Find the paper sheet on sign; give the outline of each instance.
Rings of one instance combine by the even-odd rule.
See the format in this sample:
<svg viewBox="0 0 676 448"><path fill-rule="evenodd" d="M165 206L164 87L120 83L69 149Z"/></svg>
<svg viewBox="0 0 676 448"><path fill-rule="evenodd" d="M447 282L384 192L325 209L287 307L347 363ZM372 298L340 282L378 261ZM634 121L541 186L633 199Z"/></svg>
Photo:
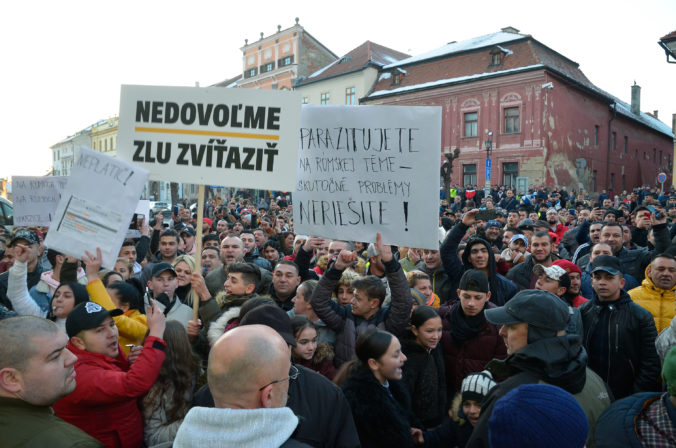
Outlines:
<svg viewBox="0 0 676 448"><path fill-rule="evenodd" d="M346 240L375 241L377 232L383 233L383 242L419 248L438 249L438 204L441 149L441 107L386 106L303 106L301 117L300 144L296 187L293 196L294 228L297 233Z"/></svg>
<svg viewBox="0 0 676 448"><path fill-rule="evenodd" d="M68 178L64 176L41 176L37 177L29 176L12 176L12 194L14 218L14 226L49 226L53 217L62 192L67 182Z"/></svg>
<svg viewBox="0 0 676 448"><path fill-rule="evenodd" d="M96 246L102 249L103 267L112 269L129 226L133 213L136 208L147 177L147 171L122 161L83 147L74 164L71 175L58 204L50 230L45 241L45 246L66 254L80 258L88 251L95 252Z"/></svg>

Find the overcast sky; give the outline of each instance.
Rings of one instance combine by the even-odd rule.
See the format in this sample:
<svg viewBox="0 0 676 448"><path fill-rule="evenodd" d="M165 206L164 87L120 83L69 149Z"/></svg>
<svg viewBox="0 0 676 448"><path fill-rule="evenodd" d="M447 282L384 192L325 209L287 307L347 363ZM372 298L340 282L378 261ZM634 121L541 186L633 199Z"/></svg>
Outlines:
<svg viewBox="0 0 676 448"><path fill-rule="evenodd" d="M368 40L415 56L448 43L498 31L511 25L580 64L580 68L595 85L630 103L630 87L635 80L642 88L641 110L658 110L660 119L671 126L671 115L676 112L676 64L667 64L664 52L657 43L660 37L676 29L676 0L647 0L643 2L572 0L565 2L525 1L464 1L370 2L347 0L336 2L259 0L253 2L144 0L109 2L103 1L5 1L0 8L1 67L0 76L0 117L2 140L0 176L44 174L51 166L50 146L95 122L118 114L120 84L194 86L198 81L203 87L239 74L242 68L241 47L246 39L253 43L263 31L266 36L293 25L296 16L307 31L339 56Z"/></svg>

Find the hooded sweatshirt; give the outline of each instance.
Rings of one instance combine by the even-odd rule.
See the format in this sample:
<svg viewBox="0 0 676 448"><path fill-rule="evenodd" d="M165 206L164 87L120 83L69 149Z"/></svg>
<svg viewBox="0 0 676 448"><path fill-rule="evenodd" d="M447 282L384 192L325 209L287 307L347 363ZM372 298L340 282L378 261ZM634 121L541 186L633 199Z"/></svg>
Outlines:
<svg viewBox="0 0 676 448"><path fill-rule="evenodd" d="M177 448L198 446L206 448L213 447L233 446L255 448L279 447L289 439L298 424L298 419L289 408L229 409L194 407L189 411L177 433L173 446Z"/></svg>
<svg viewBox="0 0 676 448"><path fill-rule="evenodd" d="M488 276L491 295L490 301L498 306L502 306L518 292L517 286L505 277L498 273L497 274L496 265L494 254L491 245L485 240L481 238L471 238L467 243L466 248L462 256L463 270L460 275L466 270L474 268L469 259L470 252L472 247L478 244L482 244L488 250ZM458 277L458 285L460 279Z"/></svg>

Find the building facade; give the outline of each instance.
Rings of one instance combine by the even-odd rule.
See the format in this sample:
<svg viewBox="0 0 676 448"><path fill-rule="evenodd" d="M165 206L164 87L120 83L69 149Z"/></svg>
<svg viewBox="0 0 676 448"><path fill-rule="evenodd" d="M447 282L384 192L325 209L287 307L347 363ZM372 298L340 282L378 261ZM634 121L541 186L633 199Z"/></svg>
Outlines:
<svg viewBox="0 0 676 448"><path fill-rule="evenodd" d="M459 157L453 161L452 184L480 186L500 184L516 186L517 178L524 178L529 187L547 186L598 191L605 189L616 192L644 184L653 184L659 171L670 173L673 162L673 133L670 127L648 114L640 112L640 88L633 88L631 105L623 102L592 84L580 69L577 63L513 28L509 27L495 33L459 42L384 67L373 92L360 101L364 104L419 105L442 107L442 153L450 153L459 148Z"/></svg>
<svg viewBox="0 0 676 448"><path fill-rule="evenodd" d="M104 120L103 120L92 126L91 133L92 149L103 153L112 157L116 157L117 153L118 118L117 116Z"/></svg>
<svg viewBox="0 0 676 448"><path fill-rule="evenodd" d="M250 43L245 39L245 44L241 49L243 54L242 65L242 76L230 85L242 88L252 88L282 90L291 90L294 84L299 78L306 77L339 58L316 39L301 26L297 17L295 25L282 31L279 25L276 33L265 38L262 32L258 41Z"/></svg>
<svg viewBox="0 0 676 448"><path fill-rule="evenodd" d="M367 41L335 61L306 77L301 79L296 83L293 89L302 93L304 104L319 104L352 105L359 104L359 99L368 95L378 79L382 67L407 58L411 56L392 49Z"/></svg>

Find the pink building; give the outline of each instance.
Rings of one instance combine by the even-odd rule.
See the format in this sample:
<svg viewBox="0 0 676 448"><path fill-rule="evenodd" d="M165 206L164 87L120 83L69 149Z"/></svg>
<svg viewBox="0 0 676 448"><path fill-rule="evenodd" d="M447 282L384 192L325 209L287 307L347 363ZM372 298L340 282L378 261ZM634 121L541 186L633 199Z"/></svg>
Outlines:
<svg viewBox="0 0 676 448"><path fill-rule="evenodd" d="M657 173L663 171L671 175L674 149L672 129L652 114L640 113L640 87L632 86L632 105L625 103L591 83L574 61L509 26L500 32L449 44L439 49L385 66L372 92L360 100L361 104L428 105L442 106L442 153L459 148L461 156L453 162L452 184L486 186L486 159L490 148L492 184L516 185L516 177L527 177L530 186L566 187L570 190L619 191L644 184L654 184Z"/></svg>

